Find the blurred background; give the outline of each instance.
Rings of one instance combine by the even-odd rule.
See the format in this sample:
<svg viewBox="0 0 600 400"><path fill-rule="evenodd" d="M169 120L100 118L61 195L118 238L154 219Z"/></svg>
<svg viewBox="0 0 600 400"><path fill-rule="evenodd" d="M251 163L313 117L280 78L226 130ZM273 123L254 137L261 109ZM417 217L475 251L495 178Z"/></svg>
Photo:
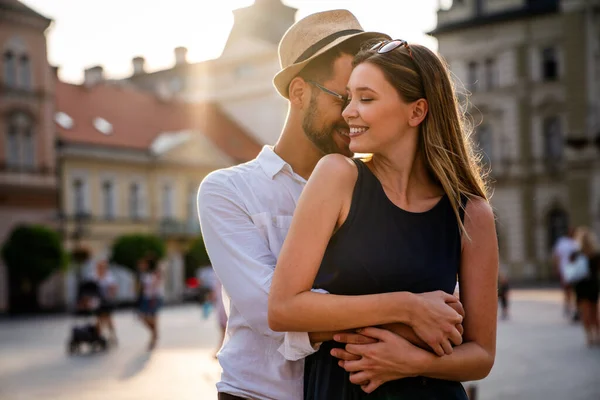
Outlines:
<svg viewBox="0 0 600 400"><path fill-rule="evenodd" d="M557 399L600 399L600 349L587 347L576 316L565 316L558 275L552 261L553 248L571 227L583 226L600 235L600 1L590 0L369 0L234 0L208 1L60 0L0 0L0 247L0 399L50 398L55 399L213 398L220 368L212 356L220 341L217 312L211 312L210 262L205 252L196 211L196 192L201 181L209 172L253 159L264 145L275 143L286 115L286 103L273 89L272 78L279 68L276 45L293 22L316 11L345 8L354 13L365 28L428 46L446 58L475 127L474 138L484 155L494 191L492 204L496 213L503 282L510 282L510 312L499 327L497 364L489 378L472 386L472 398ZM119 333L119 347L92 357L68 357L64 351L83 279L94 275L99 261L107 260L116 289L114 322ZM152 353L145 352L146 335L130 309L137 299L138 260L150 256L161 269L166 307L161 313L161 346Z"/></svg>

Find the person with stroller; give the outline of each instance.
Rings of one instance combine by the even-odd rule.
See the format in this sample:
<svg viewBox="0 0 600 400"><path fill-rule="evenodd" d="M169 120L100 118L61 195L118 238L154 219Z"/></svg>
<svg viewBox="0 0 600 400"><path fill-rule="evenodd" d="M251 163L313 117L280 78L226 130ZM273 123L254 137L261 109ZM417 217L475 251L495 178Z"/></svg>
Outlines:
<svg viewBox="0 0 600 400"><path fill-rule="evenodd" d="M114 309L118 288L117 282L114 276L108 268L108 261L104 256L97 261L94 278L98 285L100 296L100 305L97 312L97 327L100 334L106 329L109 331L109 340L111 344L116 345L117 343L117 338L114 323L112 317L112 313Z"/></svg>
<svg viewBox="0 0 600 400"><path fill-rule="evenodd" d="M141 295L139 303L139 311L141 319L144 324L150 331L151 337L148 347L149 351L155 348L158 338L158 319L157 315L159 310L162 305L164 294L162 273L160 269L156 264L156 260L149 258L140 261L138 265Z"/></svg>

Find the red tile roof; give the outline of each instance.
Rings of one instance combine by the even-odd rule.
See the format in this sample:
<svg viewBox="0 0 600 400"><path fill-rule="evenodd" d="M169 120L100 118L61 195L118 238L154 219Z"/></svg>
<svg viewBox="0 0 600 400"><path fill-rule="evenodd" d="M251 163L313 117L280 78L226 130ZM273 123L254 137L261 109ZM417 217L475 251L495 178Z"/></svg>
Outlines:
<svg viewBox="0 0 600 400"><path fill-rule="evenodd" d="M240 162L252 159L260 152L261 145L236 123L226 116L219 106L213 103L188 103L160 100L154 95L129 86L111 83L102 83L89 87L56 81L56 111L65 113L73 119L73 125L69 130L56 123L60 141L67 142L144 150L150 148L151 144L160 133L188 130L199 131L211 140L216 146L233 159ZM104 135L94 127L93 120L100 117L112 124L112 134Z"/></svg>

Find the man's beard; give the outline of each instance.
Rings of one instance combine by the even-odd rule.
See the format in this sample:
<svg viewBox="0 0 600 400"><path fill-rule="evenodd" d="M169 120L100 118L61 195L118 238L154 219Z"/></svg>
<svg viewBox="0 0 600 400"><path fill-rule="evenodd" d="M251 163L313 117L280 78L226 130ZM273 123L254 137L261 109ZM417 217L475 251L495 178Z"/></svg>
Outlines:
<svg viewBox="0 0 600 400"><path fill-rule="evenodd" d="M335 131L335 125L317 127L315 122L319 120L319 112L316 104L315 97L312 97L307 112L304 117L302 123L302 127L306 135L313 144L324 154L343 153L343 150L339 148L334 139Z"/></svg>

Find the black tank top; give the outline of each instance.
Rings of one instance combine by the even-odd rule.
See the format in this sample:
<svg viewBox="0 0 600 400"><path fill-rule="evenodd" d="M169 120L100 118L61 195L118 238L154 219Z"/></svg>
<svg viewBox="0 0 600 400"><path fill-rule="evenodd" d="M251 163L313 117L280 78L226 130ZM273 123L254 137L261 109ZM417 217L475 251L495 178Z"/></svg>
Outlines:
<svg viewBox="0 0 600 400"><path fill-rule="evenodd" d="M454 293L461 259L461 236L456 217L448 197L444 195L434 207L427 211L419 213L408 212L396 206L387 196L379 180L361 160L354 159L358 169L358 174L347 219L332 237L327 247L313 286L338 295L361 295L400 291L418 293L442 290L448 293ZM349 383L348 375L329 353L332 347L342 347L333 342L325 342L318 352L307 358L305 374L305 398L317 400L346 399L360 399L365 395L359 387ZM367 398L395 398L401 394L410 396L416 385L421 392L426 389L434 396L443 395L443 399L466 398L461 383L419 378L385 383Z"/></svg>

